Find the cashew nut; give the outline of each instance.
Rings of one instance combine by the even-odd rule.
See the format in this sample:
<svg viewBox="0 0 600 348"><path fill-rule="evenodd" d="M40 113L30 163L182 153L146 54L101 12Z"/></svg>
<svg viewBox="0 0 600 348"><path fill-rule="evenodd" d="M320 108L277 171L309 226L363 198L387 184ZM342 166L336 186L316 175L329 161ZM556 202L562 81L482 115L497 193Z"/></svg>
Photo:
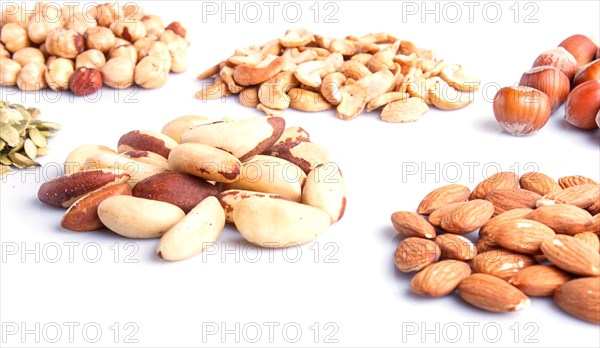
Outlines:
<svg viewBox="0 0 600 348"><path fill-rule="evenodd" d="M421 116L429 110L429 108L425 102L419 98L412 97L404 100L400 100L387 104L384 108L381 114L381 119L386 122L414 122L421 118Z"/></svg>

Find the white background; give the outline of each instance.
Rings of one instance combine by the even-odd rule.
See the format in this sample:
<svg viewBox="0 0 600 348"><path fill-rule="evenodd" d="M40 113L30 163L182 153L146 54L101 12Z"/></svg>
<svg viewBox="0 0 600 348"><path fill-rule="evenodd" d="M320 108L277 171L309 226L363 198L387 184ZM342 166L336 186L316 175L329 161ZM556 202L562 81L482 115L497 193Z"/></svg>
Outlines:
<svg viewBox="0 0 600 348"><path fill-rule="evenodd" d="M0 266L0 319L4 329L19 328L18 334L1 337L0 346L84 346L175 347L251 346L259 328L261 335L254 346L342 346L346 347L483 346L597 347L600 343L600 327L569 317L548 299L533 299L530 309L510 314L491 314L465 305L456 295L434 300L416 297L407 290L410 277L394 270L393 253L399 240L388 219L396 210L414 210L424 194L451 180L471 186L500 169L522 172L538 170L555 178L576 173L600 179L600 131L575 130L563 120L564 109L556 111L544 129L534 135L517 139L502 132L493 118L491 102L497 86L513 85L541 51L552 48L569 35L582 32L599 37L599 1L556 1L524 2L493 2L482 12L488 2L437 2L347 1L316 4L320 12L315 24L314 2L296 2L303 12L296 23L288 22L296 16L290 8L287 21L281 10L286 3L276 1L271 24L267 5L256 3L264 11L258 23L250 23L256 13L244 11L245 2L238 2L239 10L221 19L222 7L212 16L200 2L141 2L148 13L160 14L167 23L176 19L188 25L193 41L188 53L190 68L186 73L174 76L160 90L148 91L103 89L101 101L91 102L65 94L38 93L26 95L2 88L2 99L39 107L45 118L65 126L50 143L53 152L43 159L43 170L18 172L2 180L0 185L2 262ZM257 112L240 106L234 100L201 102L193 97L202 84L194 78L200 71L229 56L235 48L261 43L282 35L286 29L302 27L335 38L385 30L422 47L434 49L443 60L462 64L468 73L480 76L490 89L476 93L474 105L455 112L430 111L415 124L389 124L379 121L378 113L364 114L350 122L339 121L332 112L309 114L287 110L285 115L288 125L299 125L310 131L313 141L327 147L344 172L348 188L347 215L315 243L283 252L249 248L229 226L219 238L218 250L181 263L162 263L155 255L156 240L130 241L108 232L75 233L62 230L59 225L63 211L45 206L36 199L38 187L45 178L52 177L71 149L84 144L102 144L115 148L120 135L132 129L158 130L171 119L184 114L197 114L219 119L225 116L242 117L259 116ZM97 344L86 343L96 336L95 328L102 330ZM334 24L323 20L335 8ZM58 326L62 330L58 343L52 344ZM298 326L302 331L296 344L286 342L295 338ZM32 333L22 336L23 328L39 333L39 339ZM434 11L422 18L424 7ZM474 6L472 19L467 6ZM62 253L54 264L57 249ZM96 263L96 250L102 251ZM235 9L233 1L225 6Z"/></svg>

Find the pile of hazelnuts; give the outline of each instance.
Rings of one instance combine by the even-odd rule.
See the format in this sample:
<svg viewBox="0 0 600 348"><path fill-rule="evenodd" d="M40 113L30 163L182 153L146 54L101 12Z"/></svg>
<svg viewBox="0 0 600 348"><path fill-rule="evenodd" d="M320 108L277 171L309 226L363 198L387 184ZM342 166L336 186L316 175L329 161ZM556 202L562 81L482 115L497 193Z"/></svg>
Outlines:
<svg viewBox="0 0 600 348"><path fill-rule="evenodd" d="M542 128L547 122L552 112L556 111L565 102L565 120L572 125L581 129L592 130L600 127L600 51L597 41L587 36L578 34L569 37L560 43L558 47L542 52L534 61L533 68L523 74L518 86L506 87L499 90L493 101L493 111L497 121L506 132L517 136L530 134Z"/></svg>
<svg viewBox="0 0 600 348"><path fill-rule="evenodd" d="M166 83L170 72L177 73L185 71L189 65L186 54L189 45L188 32L178 21L165 26L160 16L145 14L140 6L132 2L124 3L89 4L82 7L71 5L61 7L54 3L36 3L33 9L26 9L15 2L3 7L0 17L0 86L16 86L23 91L35 91L49 88L56 91L70 90L75 94L81 96L93 94L104 85L118 89L124 89L136 84L144 88L159 88Z"/></svg>

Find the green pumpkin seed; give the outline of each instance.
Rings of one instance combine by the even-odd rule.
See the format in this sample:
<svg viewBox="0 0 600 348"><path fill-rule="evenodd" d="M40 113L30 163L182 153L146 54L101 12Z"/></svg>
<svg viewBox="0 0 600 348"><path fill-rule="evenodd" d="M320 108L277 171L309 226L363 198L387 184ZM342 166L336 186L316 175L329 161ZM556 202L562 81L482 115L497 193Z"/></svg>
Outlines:
<svg viewBox="0 0 600 348"><path fill-rule="evenodd" d="M29 158L33 160L34 159L37 157L37 151L38 147L35 145L31 139L26 139L24 143L24 149L25 153Z"/></svg>
<svg viewBox="0 0 600 348"><path fill-rule="evenodd" d="M40 132L37 128L33 128L29 130L28 135L29 137L37 147L43 147L47 146L47 140Z"/></svg>
<svg viewBox="0 0 600 348"><path fill-rule="evenodd" d="M6 142L5 141L0 139L0 153L2 153L7 146Z"/></svg>
<svg viewBox="0 0 600 348"><path fill-rule="evenodd" d="M7 124L13 124L21 122L23 118L22 114L13 108L8 106L4 106L0 108L0 123Z"/></svg>
<svg viewBox="0 0 600 348"><path fill-rule="evenodd" d="M56 134L53 132L45 130L41 130L40 133L41 134L45 137L48 138L48 137L52 137Z"/></svg>
<svg viewBox="0 0 600 348"><path fill-rule="evenodd" d="M17 130L12 126L7 124L3 124L0 128L0 139L4 140L8 145L9 146L14 146L18 144L19 142L19 134Z"/></svg>
<svg viewBox="0 0 600 348"><path fill-rule="evenodd" d="M19 139L19 143L15 146L9 149L8 153L14 153L18 152L22 150L24 146L24 140L25 139L21 138Z"/></svg>
<svg viewBox="0 0 600 348"><path fill-rule="evenodd" d="M0 164L3 165L9 166L12 165L12 161L9 159L7 155L2 155L4 156L0 156Z"/></svg>
<svg viewBox="0 0 600 348"><path fill-rule="evenodd" d="M38 157L46 155L50 152L50 148L48 147L39 147L41 148L37 148L37 155Z"/></svg>
<svg viewBox="0 0 600 348"><path fill-rule="evenodd" d="M24 155L20 153L10 153L9 156L15 166L22 169L38 166L40 166L40 164L36 162Z"/></svg>

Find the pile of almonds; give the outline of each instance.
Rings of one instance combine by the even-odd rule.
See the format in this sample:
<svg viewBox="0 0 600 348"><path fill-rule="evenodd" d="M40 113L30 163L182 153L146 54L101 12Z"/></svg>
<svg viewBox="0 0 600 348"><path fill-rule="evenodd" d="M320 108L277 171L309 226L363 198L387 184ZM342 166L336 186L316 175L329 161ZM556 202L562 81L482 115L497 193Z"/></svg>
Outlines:
<svg viewBox="0 0 600 348"><path fill-rule="evenodd" d="M472 92L479 88L479 79L465 75L460 65L447 63L438 59L433 51L417 47L410 41L400 40L388 33L367 34L361 37L349 36L343 39L338 39L314 34L306 30L288 30L284 36L261 45L237 50L232 56L210 68L197 77L201 80L216 76L214 83L197 92L196 97L203 100L238 94L242 105L258 109L271 116L280 116L285 109L290 108L308 112L336 109L338 117L345 120L353 119L362 113L380 109L381 120L389 122L415 122L428 110L431 105L443 110L452 110L464 107L472 102Z"/></svg>
<svg viewBox="0 0 600 348"><path fill-rule="evenodd" d="M75 95L82 96L94 93L104 85L119 89L127 88L135 83L144 88L158 88L165 84L171 72L177 73L185 71L188 65L186 54L189 43L187 31L178 21L165 26L160 16L145 14L142 8L134 3L108 3L82 7L68 5L61 8L55 3L37 2L33 11L20 7L15 3L4 6L0 18L0 86L15 86L26 91L35 91L47 88L57 91L71 90Z"/></svg>
<svg viewBox="0 0 600 348"><path fill-rule="evenodd" d="M278 117L264 117L214 122L204 117L190 115L175 119L164 126L161 133L149 131L131 131L120 138L117 151L98 145L87 145L76 149L67 157L64 167L65 174L45 182L39 189L38 198L42 203L67 209L60 226L71 231L91 231L105 227L127 238L161 238L156 252L164 260L182 260L201 253L209 244L216 242L226 222L233 223L244 239L256 245L269 248L282 248L302 244L316 239L332 224L343 218L346 202L346 189L340 169L330 158L326 149L310 141L309 133L298 127L285 128L285 119Z"/></svg>
<svg viewBox="0 0 600 348"><path fill-rule="evenodd" d="M26 108L21 105L0 101L0 177L4 176L11 172L12 166L22 169L39 166L40 164L35 161L37 157L43 156L49 153L48 143L47 138L54 136L54 131L61 129L61 126L55 123L38 119L41 114L40 110L36 108Z"/></svg>
<svg viewBox="0 0 600 348"><path fill-rule="evenodd" d="M600 324L600 194L600 185L592 179L581 176L566 176L556 181L542 173L530 172L519 177L511 172L500 172L479 183L473 191L461 184L450 184L434 190L421 201L416 212L396 212L391 217L393 226L405 238L399 244L395 253L395 265L401 272L417 272L410 283L411 291L422 296L435 297L450 295L456 289L463 300L476 307L493 312L508 312L523 309L530 304L529 296L553 296L558 306L570 314L587 321ZM478 236L466 236L479 229Z"/></svg>
<svg viewBox="0 0 600 348"><path fill-rule="evenodd" d="M593 39L584 35L576 34L562 41L559 46L541 53L534 61L533 68L523 74L518 86L504 87L496 94L493 104L493 110L497 121L506 132L516 136L531 134L542 128L547 122L552 112L556 111L566 100L565 113L565 121L578 128L591 130L600 127L600 49L597 42Z"/></svg>

